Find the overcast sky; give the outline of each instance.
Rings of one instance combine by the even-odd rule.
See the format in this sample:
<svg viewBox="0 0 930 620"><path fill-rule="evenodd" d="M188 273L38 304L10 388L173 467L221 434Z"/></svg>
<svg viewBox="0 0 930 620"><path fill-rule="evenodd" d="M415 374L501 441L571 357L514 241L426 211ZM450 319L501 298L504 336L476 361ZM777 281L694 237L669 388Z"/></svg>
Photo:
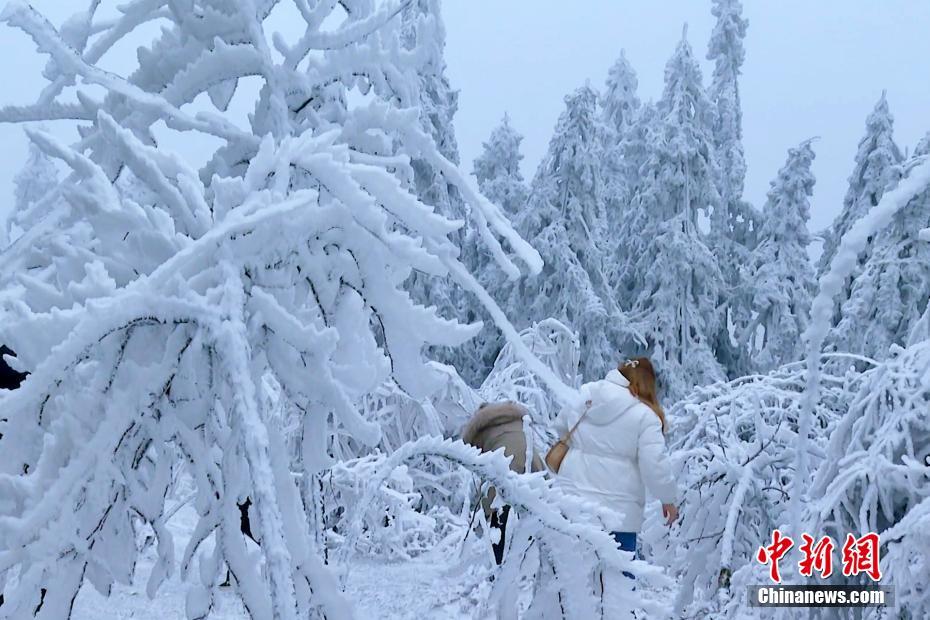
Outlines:
<svg viewBox="0 0 930 620"><path fill-rule="evenodd" d="M784 161L788 148L816 135L814 171L817 181L813 201L811 229L816 231L832 222L842 203L857 146L863 134L865 119L885 88L895 121L895 135L901 147L911 149L930 128L930 2L923 0L744 0L744 14L749 20L744 71L741 83L745 149L748 166L746 198L761 207L770 182ZM461 91L456 126L462 160L468 170L487 136L506 110L524 138L524 175L530 179L543 155L567 93L589 81L598 89L603 86L608 70L623 48L638 74L641 100L656 99L661 95L665 63L680 38L684 22L696 56L704 60L713 20L708 0L583 0L566 11L564 2L532 0L447 0L444 5L447 40L446 56L450 81ZM710 78L711 64L703 61L705 84Z"/></svg>
<svg viewBox="0 0 930 620"><path fill-rule="evenodd" d="M743 0L750 24L746 43L747 55L741 86L747 171L746 198L761 207L769 182L783 162L788 148L810 137L818 136L814 169L817 178L811 227L815 231L829 224L840 208L857 143L862 136L865 118L885 88L896 123L896 137L902 148L910 149L930 128L930 3L924 0L779 0ZM601 89L609 67L623 48L639 76L641 99L655 99L661 92L664 64L688 22L688 35L697 56L703 60L713 22L709 2L694 0L586 0L570 5L554 0L445 0L443 9L447 32L446 56L450 81L461 92L455 125L464 167L469 173L482 142L507 111L514 125L524 136L524 173L529 180L544 153L566 94L587 81ZM2 56L0 103L30 103L45 83L40 74L44 62L24 34L0 26ZM12 178L26 155L26 144L19 127L0 124L0 219L12 204ZM87 6L86 0L32 0L57 25L72 12ZM133 50L128 47L116 63L131 61ZM704 60L705 82L711 66Z"/></svg>

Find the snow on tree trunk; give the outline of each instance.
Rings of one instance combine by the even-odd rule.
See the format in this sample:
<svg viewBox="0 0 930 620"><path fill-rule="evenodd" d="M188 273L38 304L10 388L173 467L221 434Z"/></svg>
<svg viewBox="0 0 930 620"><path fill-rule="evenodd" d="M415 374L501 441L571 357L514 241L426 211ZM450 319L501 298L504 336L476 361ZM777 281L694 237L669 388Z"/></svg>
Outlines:
<svg viewBox="0 0 930 620"><path fill-rule="evenodd" d="M498 242L501 237L532 273L541 269L540 257L510 227L500 209L481 197L420 126L420 73L439 53L423 34L401 54L405 27L428 33L439 21L435 14L405 25L399 17L410 2L356 3L340 18L333 3L278 3L306 28L295 42L267 36L265 21L276 3L191 0L183 4L137 0L122 6L115 19L100 17L97 1L58 31L29 5L14 0L1 18L28 33L51 60L44 74L51 82L36 105L0 109L0 121L64 118L78 120L80 140L70 147L40 131L28 132L36 148L70 168L70 175L41 201L48 215L23 232L22 243L5 252L0 282L0 338L18 352L13 364L32 373L20 389L0 396L3 413L0 473L0 576L18 584L1 611L15 616L35 607L41 587L48 590L40 617L64 617L84 580L103 592L132 579L137 553L133 531L145 523L158 537L158 560L148 585L150 597L179 564L189 585L188 616L207 616L226 565L252 618L345 617L352 613L320 558L313 521L292 477L280 412L298 415L303 428L303 465L310 474L326 461L327 436L339 432L369 445L379 442L380 426L360 413L357 402L389 378L416 399L444 386L444 374L421 357L424 346L460 344L476 332L415 303L401 285L413 270L453 279L484 303L520 355L564 401L574 392L533 356L493 302L457 260L459 250L450 238L464 224L441 216L410 193L413 160L427 162L469 202L469 221L508 277L519 270ZM174 558L164 501L179 466L193 478L199 523L181 558ZM100 68L115 44L155 18L166 21L157 39L138 50L138 64L128 78ZM167 130L194 142L210 136L221 144L199 172L158 143ZM261 84L247 128L237 125L227 110L245 78L258 78ZM253 529L261 543L262 566L253 564L239 530L238 502L252 499ZM187 105L206 93L212 109L194 114ZM65 87L76 84L77 101L67 101ZM277 402L267 396L276 384Z"/></svg>

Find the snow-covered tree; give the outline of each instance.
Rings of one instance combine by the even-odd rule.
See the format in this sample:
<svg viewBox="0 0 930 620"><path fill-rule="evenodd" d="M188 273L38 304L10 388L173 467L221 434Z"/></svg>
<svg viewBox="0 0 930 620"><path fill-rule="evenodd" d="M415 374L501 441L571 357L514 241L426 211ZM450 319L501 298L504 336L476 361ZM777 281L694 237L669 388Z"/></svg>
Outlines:
<svg viewBox="0 0 930 620"><path fill-rule="evenodd" d="M744 40L749 22L742 17L742 7L739 0L714 0L711 11L716 20L710 39L707 56L715 65L707 94L715 109L714 134L715 151L720 173L718 181L720 200L710 217L711 236L709 244L718 260L726 285L719 303L726 320L721 321L715 344L718 359L730 377L742 376L752 368L752 361L746 349L732 340L731 333L745 331L751 320L750 302L753 283L743 279L750 251L755 247L760 218L753 207L742 199L746 168L742 142L742 117L739 84L739 78L745 57Z"/></svg>
<svg viewBox="0 0 930 620"><path fill-rule="evenodd" d="M517 222L518 231L543 255L545 264L541 274L518 281L511 290L508 305L525 326L547 318L554 318L567 324L579 333L581 348L581 371L587 379L599 377L617 362L617 342L627 337L628 324L624 314L616 303L605 268L605 223L601 144L595 92L586 85L565 98L566 108L560 117L546 155L535 176L527 205Z"/></svg>
<svg viewBox="0 0 930 620"><path fill-rule="evenodd" d="M884 91L866 121L866 133L859 143L853 170L849 178L849 186L843 202L842 210L826 233L819 268L819 275L828 269L843 236L863 214L879 203L884 192L896 183L900 176L900 171L896 168L903 158L901 153L893 138L893 117L890 112Z"/></svg>
<svg viewBox="0 0 930 620"><path fill-rule="evenodd" d="M893 120L884 92L867 118L865 136L860 140L853 170L849 178L849 185L840 214L823 234L823 249L818 268L818 277L826 273L843 237L862 216L879 202L885 191L894 185L900 177L901 153L893 138ZM841 307L850 297L854 280L858 275L870 252L871 238L860 255L858 267L851 273L844 286L843 293L837 300L834 309L834 327L841 319Z"/></svg>
<svg viewBox="0 0 930 620"><path fill-rule="evenodd" d="M832 332L831 341L840 350L856 353L881 360L888 354L891 344L904 345L912 329L923 313L930 298L930 245L917 240L917 231L930 225L930 189L916 196L896 214L888 227L873 238L871 248L860 272L853 281L849 298L842 310L842 318ZM905 173L922 159L930 156L930 141L925 140L916 149L914 158L901 167Z"/></svg>
<svg viewBox="0 0 930 620"><path fill-rule="evenodd" d="M134 578L136 529L149 526L157 538L158 559L147 586L151 596L179 564L190 585L186 612L191 619L208 616L225 565L248 612L253 618L347 617L351 610L324 566L295 477L311 477L330 462L327 446L335 433L372 445L379 441L379 424L361 415L357 402L389 378L415 399L441 387L445 379L420 355L424 346L459 344L476 332L415 303L402 287L412 270L450 278L479 297L525 359L559 393L562 383L528 352L498 308L457 259L459 251L451 237L463 224L439 215L407 190L415 174L410 161L426 161L470 203L469 220L509 276L519 272L498 241L502 238L531 272L541 269L539 255L515 234L499 209L479 196L420 124L420 75L439 61L423 34L438 25L437 14L415 20L416 45L404 45L411 24L399 19L408 2L352 2L340 17L335 4L296 2L291 7L304 32L292 42L264 30L273 3L192 1L185 5L139 0L122 5L115 17L98 15L99 1L57 30L25 2L10 2L1 19L27 32L50 59L44 75L51 82L36 105L0 109L0 121L70 119L79 122L80 140L71 147L42 132L28 131L33 144L71 169L46 217L24 232L23 251L7 250L0 272L0 339L18 352L13 364L31 373L20 389L0 396L5 416L0 443L0 582L8 585L0 614L20 618L36 609L42 588L46 591L39 618L64 618L84 580L104 593ZM179 466L192 478L199 522L179 559L166 524L165 499ZM127 77L99 68L119 41L156 18L164 23L157 39L137 51L138 64ZM174 131L200 142L205 134L221 144L199 172L157 143L161 131ZM262 81L246 128L226 113L242 78ZM291 472L281 414L299 414L300 470ZM252 529L261 543L260 564L250 555L240 530L238 501L251 498ZM205 92L213 109L193 115L185 107ZM77 100L69 99L64 87L77 84Z"/></svg>
<svg viewBox="0 0 930 620"><path fill-rule="evenodd" d="M723 206L711 214L711 229L739 246L753 249L759 226L759 215L750 204L742 199L746 170L746 166L742 140L742 116L739 83L742 65L745 59L744 41L749 21L742 17L742 6L740 0L713 0L712 14L717 18L711 35L707 57L714 62L714 69L708 95L715 108L714 134L717 160L720 170L719 186Z"/></svg>
<svg viewBox="0 0 930 620"><path fill-rule="evenodd" d="M493 203L501 207L506 215L512 219L516 217L524 205L527 197L527 188L519 166L524 157L520 150L523 136L511 126L509 116L505 114L500 125L493 130L488 140L482 143L482 153L473 161L473 173L476 178L482 194Z"/></svg>
<svg viewBox="0 0 930 620"><path fill-rule="evenodd" d="M608 177L607 184L608 255L610 260L608 273L619 307L629 309L635 303L640 283L635 269L646 240L642 234L642 227L648 224L648 216L637 208L637 196L650 181L645 166L652 155L654 144L660 134L658 116L655 104L648 102L640 107L637 115L621 137L616 151L605 159Z"/></svg>
<svg viewBox="0 0 930 620"><path fill-rule="evenodd" d="M762 375L757 374L697 389L669 409L670 431L669 444L677 470L678 483L683 492L680 525L667 532L656 510L644 527L644 541L656 562L668 568L678 581L675 617L745 618L750 617L746 604L745 587L768 578L754 556L760 544L784 523L797 442L797 422L805 386L804 363L796 362ZM825 376L823 396L814 412L813 439L809 449L818 465L832 425L848 407L850 399L862 383L861 375L843 376Z"/></svg>
<svg viewBox="0 0 930 620"><path fill-rule="evenodd" d="M523 157L519 147L523 137L511 126L509 117L505 114L501 123L484 143L482 152L473 163L473 173L477 179L479 190L490 201L501 208L510 220L514 220L526 203L528 190L520 169L520 163ZM492 368L504 342L501 332L475 302L464 308L463 314L459 318L469 323L482 319L484 327L469 344L459 348L459 355L452 362L463 377L473 385L480 385ZM476 239L470 238L465 241L469 246L464 255L468 267L477 277L482 286L498 299L505 299L512 285L491 254Z"/></svg>
<svg viewBox="0 0 930 620"><path fill-rule="evenodd" d="M714 134L717 158L720 169L720 189L721 203L711 216L711 227L715 233L729 237L730 220L734 210L742 196L746 170L746 166L742 143L742 117L738 81L745 55L743 43L749 22L742 17L742 8L740 0L713 0L712 12L717 20L711 34L707 58L715 63L708 96L715 107Z"/></svg>
<svg viewBox="0 0 930 620"><path fill-rule="evenodd" d="M638 81L635 71L626 58L625 51L622 52L609 71L604 92L599 100L603 122L600 128L604 151L602 169L607 234L605 251L606 273L616 288L629 259L626 245L622 241L627 228L625 218L629 212L629 206L638 181L638 170L640 163L637 148L631 144L637 140L635 125L639 121L640 103L637 93Z"/></svg>
<svg viewBox="0 0 930 620"><path fill-rule="evenodd" d="M621 49L621 54L609 70L605 90L600 99L605 124L619 136L623 135L626 129L635 121L640 105L640 101L637 94L638 80L635 70L626 58L625 51Z"/></svg>
<svg viewBox="0 0 930 620"><path fill-rule="evenodd" d="M764 219L757 248L753 252L746 273L747 280L753 284L752 310L756 316L742 337L756 367L767 370L801 359L803 350L801 337L807 326L814 285L813 267L808 252L811 239L807 227L810 216L810 202L815 180L810 168L815 156L809 140L795 148L789 149L787 161L771 184L763 214Z"/></svg>
<svg viewBox="0 0 930 620"><path fill-rule="evenodd" d="M799 438L789 516L795 532L807 526L845 536L849 531L859 534L878 530L896 563L884 569L902 579L905 591L904 601L895 601L908 617L920 617L927 608L926 565L918 560L922 549L926 549L926 529L920 526L927 512L924 496L927 447L926 401L928 368L925 344L929 336L930 317L925 313L912 332L908 348L892 347L891 357L871 372L834 432L824 460L811 485L810 473L818 468L812 465L808 447L822 388L823 370L819 353L832 325L834 300L841 294L848 277L856 270L862 252L916 196L930 189L930 159L923 159L910 168L895 187L885 192L877 204L854 223L840 243L812 303L811 322L804 337L808 352L805 391L799 416ZM930 241L930 227L919 231L921 241Z"/></svg>
<svg viewBox="0 0 930 620"><path fill-rule="evenodd" d="M642 170L643 180L634 198L630 220L631 232L621 243L628 243L636 261L630 270L627 288L636 294L632 312L647 342L645 351L654 357L667 384L668 394L674 399L680 398L695 386L721 379L724 373L715 358L713 345L721 320L717 302L725 287L716 259L707 246L698 225L698 212L707 213L721 201L716 185L717 174L712 133L713 109L703 90L700 69L684 36L666 67L664 94L658 105L652 134L647 141L648 155ZM636 343L628 343L625 348L637 349Z"/></svg>
<svg viewBox="0 0 930 620"><path fill-rule="evenodd" d="M453 164L459 165L458 146L454 130L453 119L458 107L458 92L452 88L448 79L443 54L445 43L445 27L439 19L439 0L412 0L406 3L401 15L403 25L402 42L409 51L428 50L429 59L423 65L418 75L418 98L417 109L422 127L432 138L441 154ZM485 316L478 301L472 295L465 293L449 278L413 271L409 287L417 303L435 307L440 316L470 323ZM411 162L413 191L421 201L434 207L439 214L453 220L465 220L466 203L454 183L445 177L440 169L425 159L414 157ZM431 347L429 354L460 369L463 375L474 382L486 370L473 346L463 347ZM480 242L468 228L463 227L452 233L452 240L461 250L460 261L473 273L477 275L482 252Z"/></svg>
<svg viewBox="0 0 930 620"><path fill-rule="evenodd" d="M404 47L412 51L428 50L428 59L423 65L418 75L418 102L417 109L422 126L435 142L440 153L454 164L459 164L459 152L453 124L453 118L458 108L458 92L452 88L445 73L446 68L443 53L445 45L445 30L441 20L437 19L439 12L439 0L412 0L406 3L402 13ZM443 176L442 171L426 160L415 157L411 163L413 168L415 193L424 203L434 206L440 214L451 219L463 218L465 206L454 184ZM464 237L465 231L460 229L457 234Z"/></svg>
<svg viewBox="0 0 930 620"><path fill-rule="evenodd" d="M696 224L699 210L709 217L721 200L717 186L718 168L714 143L713 125L715 118L715 112L704 91L700 69L687 40L685 31L674 53L666 65L663 95L658 104L658 112L662 122L655 156L661 157L658 165L682 176L668 187L670 200L658 206L653 212L666 220L681 214Z"/></svg>

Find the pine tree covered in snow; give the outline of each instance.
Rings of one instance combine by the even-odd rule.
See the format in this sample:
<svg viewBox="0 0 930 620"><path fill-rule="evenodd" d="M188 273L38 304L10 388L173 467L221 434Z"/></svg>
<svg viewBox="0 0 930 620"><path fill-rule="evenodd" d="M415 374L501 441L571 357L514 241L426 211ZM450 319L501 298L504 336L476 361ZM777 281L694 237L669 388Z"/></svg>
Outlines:
<svg viewBox="0 0 930 620"><path fill-rule="evenodd" d="M640 101L637 94L638 80L634 69L627 59L623 49L620 55L609 70L606 82L606 88L600 99L605 124L620 137L624 135L627 129L635 120L640 107Z"/></svg>
<svg viewBox="0 0 930 620"><path fill-rule="evenodd" d="M707 58L715 63L708 95L714 107L715 117L713 130L716 158L720 169L719 182L720 204L715 206L710 218L710 246L716 255L727 287L720 300L721 311L726 319L721 322L715 345L717 357L730 377L742 376L754 366L747 349L732 341L731 331L745 331L751 320L750 300L753 283L743 279L750 252L756 244L760 218L751 205L742 199L746 170L742 141L742 115L739 86L739 78L745 57L744 40L749 22L742 17L742 7L739 0L714 0L712 10L716 22L710 38Z"/></svg>
<svg viewBox="0 0 930 620"><path fill-rule="evenodd" d="M805 526L844 538L849 533L877 532L890 552L884 568L886 576L900 582L903 592L895 601L898 617L922 617L928 608L926 561L921 561L921 551L926 549L926 470L928 451L926 414L928 363L926 352L930 317L925 313L912 332L907 349L892 346L890 358L864 375L864 380L831 437L826 455L819 468L811 463L806 449L814 423L814 413L823 390L821 364L814 363L831 327L834 299L841 294L848 278L857 268L863 251L911 201L930 188L930 159L924 158L911 167L894 188L885 192L878 204L855 222L841 240L812 304L812 320L804 336L809 356L805 391L800 412L798 448L789 514L795 530ZM919 231L921 241L930 241L930 227ZM816 470L813 486L808 475ZM876 609L876 617L885 610Z"/></svg>
<svg viewBox="0 0 930 620"><path fill-rule="evenodd" d="M479 189L488 200L500 207L508 218L514 221L526 203L529 192L519 167L523 156L520 151L521 135L511 126L509 118L505 113L500 126L493 130L488 140L484 142L482 152L473 163ZM467 308L462 319L470 323L480 319L484 321L484 327L467 347L475 352L472 362L458 366L459 373L473 385L479 385L491 370L504 342L501 333L485 313L476 308ZM469 239L470 246L465 255L471 259L470 270L477 275L479 282L497 299L505 298L512 285L489 252L475 239Z"/></svg>
<svg viewBox="0 0 930 620"><path fill-rule="evenodd" d="M862 216L879 202L885 191L895 185L900 176L901 153L893 139L893 121L884 92L881 97L866 120L866 133L859 143L853 171L849 178L849 185L841 211L829 229L823 233L824 241L818 271L818 277L826 273L843 237ZM871 239L859 256L859 265L848 278L841 296L836 300L833 323L835 327L841 317L841 307L850 297L854 280L859 274L870 252ZM832 334L829 343L836 344L842 341L841 334Z"/></svg>
<svg viewBox="0 0 930 620"><path fill-rule="evenodd" d="M911 330L923 313L930 298L930 245L917 240L917 231L930 225L930 190L918 195L896 214L888 227L873 238L871 248L858 276L853 281L849 299L844 305L841 319L833 332L833 342L838 349L883 360L892 344L902 346L906 343ZM904 172L930 154L930 141L924 140L915 151L915 158L901 167Z"/></svg>
<svg viewBox="0 0 930 620"><path fill-rule="evenodd" d="M761 229L759 244L752 253L746 273L747 281L754 283L752 310L756 316L741 336L756 368L767 370L801 359L803 351L801 337L807 327L814 284L813 268L808 252L810 237L807 226L810 216L810 201L815 181L810 167L815 156L809 140L790 150L787 160L772 183L763 212L764 222Z"/></svg>
<svg viewBox="0 0 930 620"><path fill-rule="evenodd" d="M699 214L720 203L712 132L713 110L702 88L700 69L684 36L666 67L664 94L657 106L657 116L646 142L648 155L642 170L643 180L633 200L629 243L635 258L627 289L636 293L632 314L647 341L646 350L658 363L660 372L667 382L667 393L674 400L683 396L695 386L722 379L725 374L715 358L713 346L722 318L716 306L725 286L720 269L698 226ZM638 348L637 343L627 343L625 350Z"/></svg>
<svg viewBox="0 0 930 620"><path fill-rule="evenodd" d="M639 169L642 163L642 152L641 104L637 95L638 79L624 52L622 52L609 71L605 90L599 100L603 120L601 131L604 153L602 172L604 179L604 195L606 214L605 269L621 308L630 307L622 292L623 280L631 260L630 248L626 240L633 231L629 225L630 205L639 180Z"/></svg>
<svg viewBox="0 0 930 620"><path fill-rule="evenodd" d="M849 178L849 185L840 214L826 232L822 254L820 260L818 275L823 274L829 267L843 236L864 213L877 204L886 190L897 182L900 175L896 167L902 160L902 155L893 138L893 118L890 112L884 91L866 121L866 133L859 143L853 171Z"/></svg>
<svg viewBox="0 0 930 620"><path fill-rule="evenodd" d="M745 181L746 166L742 143L742 116L738 82L745 56L743 42L749 22L742 17L742 7L739 0L713 0L712 13L717 19L711 35L707 57L714 62L714 70L708 96L715 108L714 134L717 159L720 169L720 190L721 202L711 215L711 228L716 234L730 238L731 219L737 215Z"/></svg>
<svg viewBox="0 0 930 620"><path fill-rule="evenodd" d="M602 163L603 152L594 90L586 86L566 97L566 108L560 117L546 155L535 176L527 205L516 223L519 231L544 257L545 266L539 275L516 282L511 291L508 305L525 326L550 317L566 323L579 333L582 354L581 371L586 378L600 377L604 371L617 363L617 344L630 336L628 321L614 298L611 284L605 270L605 208Z"/></svg>
<svg viewBox="0 0 930 620"><path fill-rule="evenodd" d="M648 214L642 212L637 197L650 180L646 164L652 156L654 142L660 134L657 108L655 104L648 102L640 107L639 112L624 133L618 145L618 154L607 160L612 172L608 182L608 225L611 238L608 242L611 260L608 276L612 281L614 293L620 307L630 309L636 301L641 283L635 268L646 242L641 230L648 224Z"/></svg>
<svg viewBox="0 0 930 620"><path fill-rule="evenodd" d="M455 165L459 163L458 147L453 126L453 118L458 108L458 92L453 90L445 73L445 62L443 56L445 44L445 29L439 17L439 0L410 0L402 11L404 47L412 51L428 50L429 61L425 62L417 76L417 108L421 124L426 132L431 136L441 154ZM439 213L450 219L458 219L464 217L465 206L453 184L443 176L441 171L426 160L415 158L411 163L414 173L415 192L422 202L434 206ZM456 233L464 237L464 232L460 230Z"/></svg>
<svg viewBox="0 0 930 620"><path fill-rule="evenodd" d="M0 613L21 616L35 608L45 587L41 618L67 618L75 595L85 579L102 592L133 579L138 528L151 528L157 538L158 560L147 585L151 596L179 564L188 584L187 615L194 619L208 615L225 565L245 606L252 618L345 617L351 612L322 561L307 510L312 503L292 476L311 477L330 462L327 447L333 434L346 434L365 445L379 442L379 423L362 415L356 403L389 378L415 399L441 388L445 379L420 356L423 346L459 344L476 332L415 303L401 285L413 270L451 278L480 297L524 357L558 392L562 383L532 357L497 308L458 260L452 236L460 227L405 190L416 174L409 161L427 161L470 202L469 220L509 276L518 269L498 244L501 237L531 271L540 269L539 256L512 231L499 209L477 195L419 122L420 75L437 63L438 48L422 38L439 16L415 20L416 46L402 46L412 26L398 17L407 3L353 3L334 28L320 29L336 5L293 3L305 33L292 43L264 31L271 5L202 0L181 10L142 0L124 5L115 19L97 16L98 3L66 23L61 33L23 1L9 4L1 19L26 31L51 59L44 74L51 82L36 105L0 109L0 120L71 118L79 122L81 139L73 148L42 132L29 131L33 144L71 169L46 217L24 232L26 251L7 251L0 272L0 339L17 350L16 366L32 373L20 389L0 395L0 406L10 419L1 426L0 574L7 597ZM182 466L194 483L198 525L181 557L175 558L164 505L177 469ZM138 51L138 67L126 78L97 66L124 36L152 19L168 19L158 38ZM181 156L158 147L159 122L196 140L210 135L222 143L204 168L195 172ZM263 81L247 129L237 126L225 112L243 77ZM298 414L302 469L291 472L281 417ZM237 503L249 497L261 563L245 548ZM206 91L213 110L192 116L183 107ZM62 96L65 85L79 83L76 103ZM347 102L353 88L363 97L356 106Z"/></svg>
<svg viewBox="0 0 930 620"><path fill-rule="evenodd" d="M524 159L520 150L523 137L511 126L509 116L505 114L500 125L493 130L487 141L483 143L482 153L473 161L474 174L483 195L493 203L501 207L509 218L514 219L523 207L527 197L527 188L520 169L520 162Z"/></svg>

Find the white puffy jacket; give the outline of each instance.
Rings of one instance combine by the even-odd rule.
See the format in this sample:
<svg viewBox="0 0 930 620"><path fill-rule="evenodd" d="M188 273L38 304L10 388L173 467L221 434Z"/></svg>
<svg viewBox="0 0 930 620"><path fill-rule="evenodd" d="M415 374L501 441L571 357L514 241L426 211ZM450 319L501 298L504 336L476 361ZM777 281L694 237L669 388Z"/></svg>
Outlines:
<svg viewBox="0 0 930 620"><path fill-rule="evenodd" d="M580 389L585 401L591 399L591 407L569 440L569 449L557 477L558 484L567 492L597 503L616 516L605 525L609 531L637 532L641 530L646 490L663 503L676 503L677 489L666 453L666 447L658 415L629 392L627 379L617 370L611 370L603 380L584 384ZM573 426L585 409L584 405L567 407L561 411L554 423L557 434L561 437Z"/></svg>

